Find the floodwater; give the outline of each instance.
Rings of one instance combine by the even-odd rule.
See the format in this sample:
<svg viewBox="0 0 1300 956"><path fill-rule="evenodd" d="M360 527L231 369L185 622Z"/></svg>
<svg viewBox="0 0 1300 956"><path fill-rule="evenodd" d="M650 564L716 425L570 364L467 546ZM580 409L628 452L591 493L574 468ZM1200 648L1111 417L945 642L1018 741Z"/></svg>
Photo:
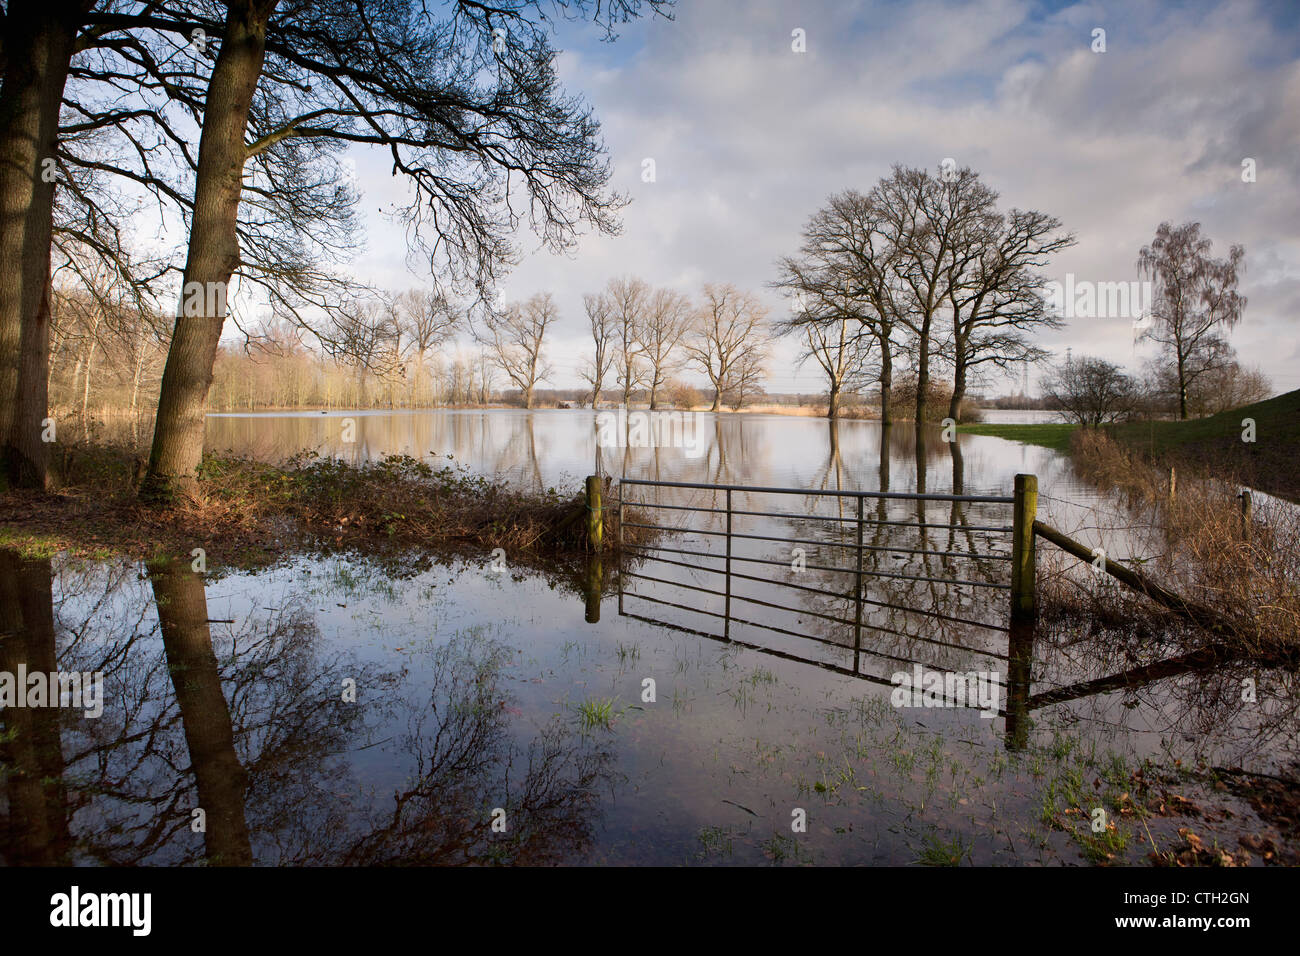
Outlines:
<svg viewBox="0 0 1300 956"><path fill-rule="evenodd" d="M1017 473L1037 474L1046 519L1081 533L1124 517L1053 452L994 439L849 422L752 415L698 416L696 431L662 432L682 447L604 447L591 411L213 416L209 447L273 456L306 449L358 459L393 452L453 460L470 471L569 489L590 473L655 481L801 489L788 496L725 490L628 484L625 520L664 529L619 560L538 567L475 553L394 561L361 555L295 556L259 572L21 558L0 550L0 673L100 674L99 715L89 693L61 708L9 706L0 713L0 858L4 863L321 865L503 863L727 864L1136 863L1177 841L1183 817L1126 818L1123 809L1145 780L1199 766L1282 772L1296 761L1295 675L1230 660L1207 665L1174 649L1054 629L1034 634L1009 624L1008 503L947 500L945 494L1003 499ZM1180 781L1178 793L1227 805L1234 815L1195 821L1207 843L1269 830L1246 800ZM894 674L976 674L983 697L898 695ZM1087 821L1097 806L1113 814L1115 832L1093 837ZM811 491L883 492L904 497L817 495ZM1240 701L1243 678L1258 688L1254 702Z"/></svg>

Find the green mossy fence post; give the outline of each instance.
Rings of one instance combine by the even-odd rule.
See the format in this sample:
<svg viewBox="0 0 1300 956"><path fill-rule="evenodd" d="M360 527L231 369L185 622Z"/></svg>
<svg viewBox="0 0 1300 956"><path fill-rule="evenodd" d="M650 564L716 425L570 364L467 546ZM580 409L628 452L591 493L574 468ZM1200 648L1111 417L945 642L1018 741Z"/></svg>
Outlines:
<svg viewBox="0 0 1300 956"><path fill-rule="evenodd" d="M1036 475L1019 474L1015 476L1014 488L1011 592L1011 616L1013 620L1029 620L1035 616L1037 608L1035 586L1035 541L1034 522L1036 518L1038 492Z"/></svg>
<svg viewBox="0 0 1300 956"><path fill-rule="evenodd" d="M601 480L599 476L593 475L586 478L587 531L591 549L598 554L602 548L603 533Z"/></svg>

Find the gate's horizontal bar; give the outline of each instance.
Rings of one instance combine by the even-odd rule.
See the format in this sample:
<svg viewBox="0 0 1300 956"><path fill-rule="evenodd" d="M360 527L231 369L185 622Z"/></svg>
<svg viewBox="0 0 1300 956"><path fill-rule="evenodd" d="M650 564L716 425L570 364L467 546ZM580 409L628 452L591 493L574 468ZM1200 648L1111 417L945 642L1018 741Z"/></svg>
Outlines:
<svg viewBox="0 0 1300 956"><path fill-rule="evenodd" d="M806 562L805 569L856 575L860 573L866 576L942 584L992 588L1002 590L1010 590L1010 585L991 582L978 582L960 579L946 579L868 570L817 565ZM656 550L720 560L726 560L728 556L691 550L633 544L625 544L624 548L635 548L641 550ZM790 561L748 557L732 554L730 560L784 567L790 567Z"/></svg>
<svg viewBox="0 0 1300 956"><path fill-rule="evenodd" d="M843 644L823 638L792 631L772 625L737 617L733 614L729 618L732 623L748 625L803 640L807 640L853 654L855 650L852 644ZM728 620L727 614L694 608L631 591L622 591L623 597L630 597L681 610L689 611L724 620ZM860 655L913 664L919 664L924 668L947 672L946 668L936 667L931 663L866 647L862 647L856 650ZM896 637L910 639L912 635L877 627L875 629ZM976 655L981 653L971 649Z"/></svg>
<svg viewBox="0 0 1300 956"><path fill-rule="evenodd" d="M732 532L729 537L736 538L769 541L788 544L807 544L819 547L888 552L947 557L967 558L978 560L1011 560L1011 554L984 554L914 549L812 539L795 538L782 536L759 535ZM685 533L727 537L729 532L686 527L674 528L630 522L625 522L624 527L633 527L670 533Z"/></svg>
<svg viewBox="0 0 1300 956"><path fill-rule="evenodd" d="M884 602L863 596L862 601L872 606L896 610L911 614L1002 632L1009 632L1008 627L959 617L936 611ZM832 593L822 589L787 581L758 577L733 570L730 576L736 579L750 581L762 584L773 585L852 602L856 599L853 593ZM684 568L688 570L720 575L725 574L725 569L705 567L658 556L646 556L641 560L648 560Z"/></svg>
<svg viewBox="0 0 1300 956"><path fill-rule="evenodd" d="M634 485L728 491L761 494L778 494L835 497L949 501L1007 504L1014 503L1014 498L1010 496L983 496L896 492L879 492L839 490L805 489L667 481L623 478L620 483Z"/></svg>
<svg viewBox="0 0 1300 956"><path fill-rule="evenodd" d="M1008 656L981 649L897 631L862 621L862 627L886 633L891 635L998 660L1009 660ZM793 608L734 593L731 599L801 615L809 615L843 625L850 629L855 628L859 622L803 608ZM628 571L624 571L625 576L703 593L716 597L726 597L724 593L712 589ZM926 616L935 616L921 610L911 612ZM623 590L624 595L643 596L634 592ZM980 625L1000 630L989 625Z"/></svg>
<svg viewBox="0 0 1300 956"><path fill-rule="evenodd" d="M914 527L928 529L952 529L976 532L1010 533L1014 530L1012 526L990 526L933 522L879 520L871 516L864 516L864 526ZM770 512L733 509L730 513L735 516L747 516L785 518L795 520L813 520L856 524L858 519L854 516L844 517L811 513ZM705 513L727 514L726 509L700 508L627 500L622 503L628 508L667 508Z"/></svg>

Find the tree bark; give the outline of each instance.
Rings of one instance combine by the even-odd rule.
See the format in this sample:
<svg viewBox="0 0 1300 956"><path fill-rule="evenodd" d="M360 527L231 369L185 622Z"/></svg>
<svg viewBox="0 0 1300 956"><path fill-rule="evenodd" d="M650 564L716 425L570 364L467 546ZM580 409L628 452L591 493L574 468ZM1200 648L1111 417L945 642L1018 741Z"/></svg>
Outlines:
<svg viewBox="0 0 1300 956"><path fill-rule="evenodd" d="M952 395L950 401L948 416L955 422L960 422L960 407L967 387L966 378L966 364L959 356L954 367L954 378Z"/></svg>
<svg viewBox="0 0 1300 956"><path fill-rule="evenodd" d="M926 319L923 326L923 331L919 333L917 344L918 350L917 373L917 392L915 402L915 422L918 426L924 423L926 418L930 380L930 370L929 366L930 352L930 336L928 326L930 320Z"/></svg>
<svg viewBox="0 0 1300 956"><path fill-rule="evenodd" d="M268 21L278 0L245 0L229 4L225 31L208 88L195 187L194 210L187 261L183 277L182 298L163 375L149 468L140 493L145 499L164 505L195 489L203 449L205 420L216 352L223 328L228 283L239 263L237 222L242 193L242 175L246 157L245 135L253 97L263 69ZM198 295L202 303L194 315L185 315L186 295Z"/></svg>
<svg viewBox="0 0 1300 956"><path fill-rule="evenodd" d="M44 487L47 479L47 445L40 440L47 411L49 348L49 310L47 291L49 281L56 142L59 112L75 40L87 3L50 0L43 2L11 2L3 24L6 60L0 96L0 261L6 265L0 272L0 443L4 477L15 487Z"/></svg>
<svg viewBox="0 0 1300 956"><path fill-rule="evenodd" d="M882 348L880 383L881 411L881 420L882 426L890 426L893 422L892 407L892 356L887 338L881 340Z"/></svg>
<svg viewBox="0 0 1300 956"><path fill-rule="evenodd" d="M1179 388L1179 414L1180 420L1185 420L1188 418L1187 409L1187 392L1184 356L1180 353L1177 360L1177 368Z"/></svg>

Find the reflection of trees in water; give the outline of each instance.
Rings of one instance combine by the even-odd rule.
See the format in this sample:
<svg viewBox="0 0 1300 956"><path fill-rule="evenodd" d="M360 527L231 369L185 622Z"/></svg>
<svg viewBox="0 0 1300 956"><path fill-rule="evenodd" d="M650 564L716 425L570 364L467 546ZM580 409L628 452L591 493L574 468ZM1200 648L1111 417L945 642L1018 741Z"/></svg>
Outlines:
<svg viewBox="0 0 1300 956"><path fill-rule="evenodd" d="M1192 767L1202 760L1228 766L1250 766L1265 754L1294 762L1300 750L1300 675L1293 671L1266 667L1205 642L1205 634L1189 631L1182 635L1154 634L1138 628L1100 628L1091 633L1080 633L1071 621L1054 619L1041 622L1036 638L1029 704L1036 709L1035 720L1046 725L1054 717L1112 727L1117 737L1132 732L1148 736L1147 749L1158 749ZM1255 681L1256 701L1243 701L1243 680Z"/></svg>
<svg viewBox="0 0 1300 956"><path fill-rule="evenodd" d="M201 576L186 568L163 566L149 569L167 664L180 714L199 803L206 815L205 846L208 860L221 865L246 865L253 861L244 805L247 775L236 753L233 728L209 628L206 596Z"/></svg>
<svg viewBox="0 0 1300 956"><path fill-rule="evenodd" d="M68 824L70 808L59 739L61 711L54 708L10 708L3 710L4 731L0 738L0 767L7 804L3 831L3 857L6 864L49 865L65 864L71 841ZM49 673L58 670L49 559L23 560L12 551L0 549L0 670L16 676L21 666L29 672Z"/></svg>
<svg viewBox="0 0 1300 956"><path fill-rule="evenodd" d="M447 862L496 858L542 861L578 852L587 838L593 791L606 757L550 726L528 747L510 739L498 674L501 651L453 644L440 651L432 666L433 689L427 697L408 699L410 674L389 672L341 653L324 657L309 606L294 596L214 640L202 579L185 568L153 568L147 579L157 603L158 623L149 620L150 594L137 572L94 565L32 563L0 550L1 668L105 672L103 717L91 720L68 708L4 710L2 856L9 864L89 860L110 864L219 862L246 863ZM403 714L409 731L389 750L396 765L411 764L410 784L391 814L374 803L355 763ZM485 815L461 814L486 801L510 813L510 830L493 840ZM356 679L360 704L341 701L343 678ZM191 832L191 809L206 810L206 834Z"/></svg>
<svg viewBox="0 0 1300 956"><path fill-rule="evenodd" d="M859 514L862 520L861 539L863 650L896 662L919 660L936 667L969 666L971 650L1001 655L1004 638L991 625L1003 627L1007 610L1004 593L995 589L947 583L958 580L998 583L1007 578L1006 562L984 557L991 550L1005 551L1007 542L971 530L972 524L1006 524L1008 507L925 500L806 495L798 500L804 514L825 519L786 518L776 522L790 539L824 541L826 545L806 547L809 568L781 575L788 582L814 588L821 593L780 589L792 610L802 608L813 613L798 622L811 635L847 648L855 644L856 578ZM903 442L914 461L916 492L926 494L931 439L924 430L908 430L910 441L897 437L901 429L882 428L878 474L854 474L837 452L836 428L832 425L828 459L820 485L828 490L875 487L890 493L890 462ZM961 451L951 443L955 494L963 491L964 481ZM968 516L971 508L991 518L972 522ZM847 569L839 572L822 570L817 566Z"/></svg>
<svg viewBox="0 0 1300 956"><path fill-rule="evenodd" d="M555 718L527 748L520 748L509 735L508 696L501 686L507 649L485 642L456 640L440 649L434 659L428 707L411 709L400 747L415 760L411 782L394 793L391 809L374 809L362 834L339 851L341 864L458 864L475 862L532 863L559 861L576 855L590 844L593 825L598 818L597 793L608 774L609 753L589 743L573 739L571 730ZM488 823L497 807L505 811L505 833L493 833Z"/></svg>
<svg viewBox="0 0 1300 956"><path fill-rule="evenodd" d="M498 448L492 460L490 472L497 475L508 475L528 490L541 491L545 488L538 451L533 414L525 413L511 420L513 426L507 441Z"/></svg>

